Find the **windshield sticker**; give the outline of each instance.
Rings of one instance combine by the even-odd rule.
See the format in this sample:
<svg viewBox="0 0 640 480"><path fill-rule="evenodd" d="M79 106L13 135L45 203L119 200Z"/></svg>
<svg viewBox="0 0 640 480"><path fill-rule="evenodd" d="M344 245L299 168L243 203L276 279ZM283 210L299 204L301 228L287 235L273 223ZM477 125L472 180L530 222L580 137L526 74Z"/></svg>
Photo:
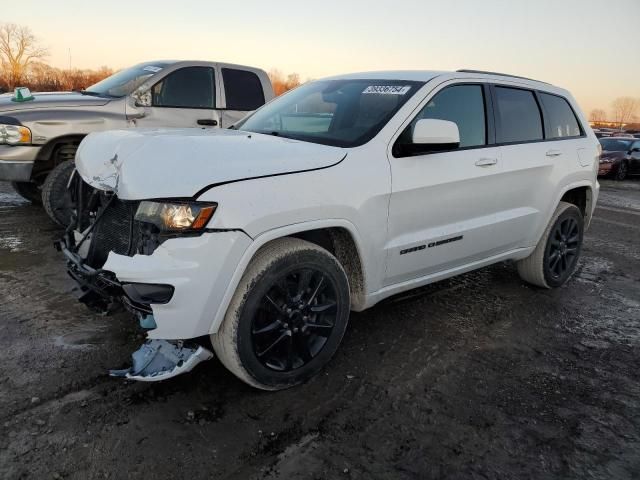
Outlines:
<svg viewBox="0 0 640 480"><path fill-rule="evenodd" d="M151 66L147 66L142 69L145 71L149 71L155 73L156 73L162 70L162 68L161 67Z"/></svg>
<svg viewBox="0 0 640 480"><path fill-rule="evenodd" d="M385 85L372 85L367 87L363 90L362 94L371 94L394 95L405 95L411 88L411 86Z"/></svg>

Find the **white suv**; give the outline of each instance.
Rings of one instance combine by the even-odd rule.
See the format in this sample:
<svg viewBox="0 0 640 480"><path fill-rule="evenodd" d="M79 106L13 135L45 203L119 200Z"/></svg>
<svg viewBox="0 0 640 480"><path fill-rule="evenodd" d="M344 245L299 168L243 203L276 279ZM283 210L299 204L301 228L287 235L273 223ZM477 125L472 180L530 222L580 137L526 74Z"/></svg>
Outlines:
<svg viewBox="0 0 640 480"><path fill-rule="evenodd" d="M90 134L80 145L77 157L75 233L70 228L60 246L67 256L69 270L85 292L82 300L96 308L109 309L120 300L138 316L150 339L133 356L133 367L112 374L148 381L171 377L212 356L208 338L221 362L243 381L262 389L281 389L306 381L332 358L345 331L350 310L361 311L394 294L501 261L515 260L522 279L543 288L562 286L574 270L598 194L598 141L569 92L539 81L488 72L395 71L344 75L311 82L270 102L229 130L126 130Z"/></svg>

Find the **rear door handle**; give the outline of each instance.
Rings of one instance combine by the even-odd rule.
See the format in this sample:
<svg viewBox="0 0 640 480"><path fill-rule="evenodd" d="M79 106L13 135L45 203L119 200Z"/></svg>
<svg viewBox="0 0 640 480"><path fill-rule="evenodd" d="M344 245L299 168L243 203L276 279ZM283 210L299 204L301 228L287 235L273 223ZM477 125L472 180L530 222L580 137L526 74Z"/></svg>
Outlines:
<svg viewBox="0 0 640 480"><path fill-rule="evenodd" d="M562 152L559 150L550 150L546 152L546 156L549 157L556 157L562 155Z"/></svg>
<svg viewBox="0 0 640 480"><path fill-rule="evenodd" d="M475 162L475 165L478 166L482 167L489 166L497 164L497 158L481 158Z"/></svg>
<svg viewBox="0 0 640 480"><path fill-rule="evenodd" d="M217 120L213 119L200 119L196 121L198 125L209 126L217 126L218 124Z"/></svg>

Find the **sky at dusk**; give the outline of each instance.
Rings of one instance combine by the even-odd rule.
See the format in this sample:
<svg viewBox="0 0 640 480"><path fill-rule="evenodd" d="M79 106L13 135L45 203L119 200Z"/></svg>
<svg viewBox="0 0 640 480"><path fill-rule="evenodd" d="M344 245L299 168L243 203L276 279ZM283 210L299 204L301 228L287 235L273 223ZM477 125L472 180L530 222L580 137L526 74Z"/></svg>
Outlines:
<svg viewBox="0 0 640 480"><path fill-rule="evenodd" d="M610 109L611 100L619 96L640 97L640 62L639 49L640 0L617 0L613 2L590 0L411 0L388 2L350 0L311 2L282 0L278 2L185 0L181 2L156 0L94 2L70 0L62 2L26 0L16 3L14 8L5 0L0 20L28 26L49 49L48 64L59 67L69 67L69 50L73 68L96 68L104 65L117 69L142 61L162 59L200 59L253 65L269 70L275 67L284 73L297 72L304 79L357 71L396 69L452 70L466 68L505 72L539 79L570 89L587 114L593 108Z"/></svg>

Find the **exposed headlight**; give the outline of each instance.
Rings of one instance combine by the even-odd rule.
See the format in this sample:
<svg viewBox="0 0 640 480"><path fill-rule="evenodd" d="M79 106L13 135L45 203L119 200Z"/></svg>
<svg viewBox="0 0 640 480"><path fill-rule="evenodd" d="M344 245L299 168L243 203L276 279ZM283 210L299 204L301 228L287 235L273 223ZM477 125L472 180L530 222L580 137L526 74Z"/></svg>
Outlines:
<svg viewBox="0 0 640 480"><path fill-rule="evenodd" d="M135 219L140 221L154 224L162 231L182 231L189 230L193 231L202 230L207 224L215 211L217 204L213 203L185 202L166 202L142 201L139 206L135 215Z"/></svg>
<svg viewBox="0 0 640 480"><path fill-rule="evenodd" d="M613 160L610 158L600 158L599 162L602 163L611 163Z"/></svg>
<svg viewBox="0 0 640 480"><path fill-rule="evenodd" d="M0 144L21 145L31 143L31 132L29 128L18 125L10 125L0 124Z"/></svg>

